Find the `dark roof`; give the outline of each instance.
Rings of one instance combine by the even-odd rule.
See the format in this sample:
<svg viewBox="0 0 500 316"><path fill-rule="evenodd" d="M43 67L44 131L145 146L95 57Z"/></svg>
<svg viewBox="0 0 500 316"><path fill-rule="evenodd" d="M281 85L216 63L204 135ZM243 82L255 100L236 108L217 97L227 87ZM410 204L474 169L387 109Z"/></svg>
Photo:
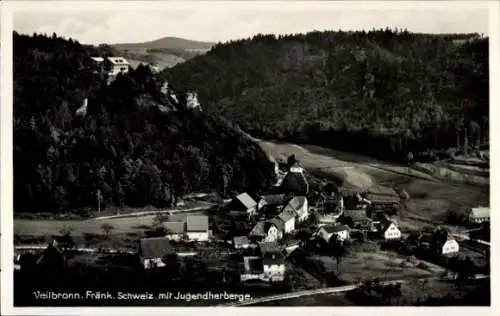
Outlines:
<svg viewBox="0 0 500 316"><path fill-rule="evenodd" d="M263 264L266 265L279 264L283 264L284 262L284 258L283 254L279 251L265 251L267 252L263 252L263 258L262 256Z"/></svg>
<svg viewBox="0 0 500 316"><path fill-rule="evenodd" d="M275 217L268 221L267 220L265 227L264 226L266 233L270 226L272 225L276 226L279 231L283 231L284 230L284 226L285 222L281 219L279 217Z"/></svg>
<svg viewBox="0 0 500 316"><path fill-rule="evenodd" d="M256 223L256 224L249 234L249 236L266 236L265 227L265 222L261 221L259 222Z"/></svg>
<svg viewBox="0 0 500 316"><path fill-rule="evenodd" d="M345 217L349 217L353 220L360 220L367 219L367 213L365 209L345 209L343 213Z"/></svg>
<svg viewBox="0 0 500 316"><path fill-rule="evenodd" d="M322 227L326 232L331 233L335 233L347 230L349 230L349 227L345 225L327 225Z"/></svg>
<svg viewBox="0 0 500 316"><path fill-rule="evenodd" d="M172 252L172 248L170 242L167 238L163 237L159 237L155 238L146 238L140 240L140 247L139 251L141 256L146 259L161 258L168 254Z"/></svg>
<svg viewBox="0 0 500 316"><path fill-rule="evenodd" d="M259 248L262 254L266 252L272 252L279 251L280 249L280 247L278 243L276 242L260 242L259 244L258 242Z"/></svg>
<svg viewBox="0 0 500 316"><path fill-rule="evenodd" d="M187 217L187 231L192 232L207 232L209 227L209 225L208 216L202 215L190 215L188 216Z"/></svg>
<svg viewBox="0 0 500 316"><path fill-rule="evenodd" d="M263 270L263 261L261 257L253 256L249 257L244 257L244 264L245 272L248 273L261 273Z"/></svg>
<svg viewBox="0 0 500 316"><path fill-rule="evenodd" d="M284 178L280 186L280 189L285 192L293 193L298 194L305 195L308 193L309 187L308 183L304 175L301 173L288 172Z"/></svg>
<svg viewBox="0 0 500 316"><path fill-rule="evenodd" d="M288 196L285 194L274 194L270 195L265 195L260 198L265 201L266 205L279 205L286 204L288 200Z"/></svg>
<svg viewBox="0 0 500 316"><path fill-rule="evenodd" d="M177 222L171 221L173 222L166 222L165 221L164 226L167 230L167 233L170 234L183 234L185 231L185 222L181 222L175 221Z"/></svg>

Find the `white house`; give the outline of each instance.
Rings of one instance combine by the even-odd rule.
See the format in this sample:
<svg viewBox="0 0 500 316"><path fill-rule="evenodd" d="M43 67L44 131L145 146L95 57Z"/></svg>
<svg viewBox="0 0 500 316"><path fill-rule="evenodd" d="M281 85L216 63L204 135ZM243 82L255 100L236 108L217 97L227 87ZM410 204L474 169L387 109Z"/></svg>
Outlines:
<svg viewBox="0 0 500 316"><path fill-rule="evenodd" d="M286 270L284 257L280 252L275 250L274 251L268 250L270 251L263 251L262 255L263 267L264 279L273 282L279 282L284 280L285 276L285 270Z"/></svg>
<svg viewBox="0 0 500 316"><path fill-rule="evenodd" d="M173 221L171 222L167 222L163 223L164 226L166 230L166 236L164 236L170 240L177 241L181 240L184 235L186 232L186 226L185 222Z"/></svg>
<svg viewBox="0 0 500 316"><path fill-rule="evenodd" d="M108 57L107 59L107 63L106 67L107 67L108 74L110 77L114 77L121 73L124 74L129 72L129 64L128 62L125 58L121 57Z"/></svg>
<svg viewBox="0 0 500 316"><path fill-rule="evenodd" d="M173 253L169 239L164 237L159 237L157 238L149 238L141 239L138 252L140 260L143 265L144 269L148 269L157 267L161 267L166 266L162 259L168 254Z"/></svg>
<svg viewBox="0 0 500 316"><path fill-rule="evenodd" d="M340 240L343 241L349 238L349 227L345 225L328 225L320 227L319 231L319 235L324 241L329 242L330 242L331 238L334 236Z"/></svg>
<svg viewBox="0 0 500 316"><path fill-rule="evenodd" d="M401 232L395 224L395 223L388 221L385 222L381 224L381 232L385 240L392 240L401 239Z"/></svg>
<svg viewBox="0 0 500 316"><path fill-rule="evenodd" d="M459 252L459 246L458 242L454 239L447 239L441 247L441 254L445 255L448 254L455 253Z"/></svg>
<svg viewBox="0 0 500 316"><path fill-rule="evenodd" d="M470 223L476 223L489 222L490 220L490 208L488 207L478 207L476 208L471 208L469 212L468 213L468 219Z"/></svg>
<svg viewBox="0 0 500 316"><path fill-rule="evenodd" d="M187 215L186 232L189 240L196 241L207 241L209 237L209 223L208 216L200 215Z"/></svg>
<svg viewBox="0 0 500 316"><path fill-rule="evenodd" d="M296 214L292 208L285 207L285 209L276 217L283 222L283 229L284 234L288 234L294 231L295 229L295 218Z"/></svg>

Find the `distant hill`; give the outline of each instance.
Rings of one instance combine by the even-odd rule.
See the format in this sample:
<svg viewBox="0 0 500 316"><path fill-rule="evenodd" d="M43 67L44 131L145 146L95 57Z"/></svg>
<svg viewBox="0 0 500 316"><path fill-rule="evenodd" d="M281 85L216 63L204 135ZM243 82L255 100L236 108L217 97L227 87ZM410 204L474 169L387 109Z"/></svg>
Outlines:
<svg viewBox="0 0 500 316"><path fill-rule="evenodd" d="M151 41L139 43L128 43L114 44L110 45L120 50L155 49L165 49L163 48L172 49L195 50L209 50L215 43L189 40L181 38L173 37L164 37L159 39Z"/></svg>
<svg viewBox="0 0 500 316"><path fill-rule="evenodd" d="M456 147L470 149L475 145L488 141L489 127L489 74L488 55L489 39L475 34L417 34L398 30L382 29L368 32L341 32L329 31L275 36L259 34L251 38L217 44L206 54L191 59L164 72L165 78L179 90L196 90L205 110L221 114L255 137L289 141L311 143L380 158L404 162L411 152L415 160L431 160L448 157Z"/></svg>
<svg viewBox="0 0 500 316"><path fill-rule="evenodd" d="M148 62L158 64L162 69L171 67L186 60L207 52L215 43L195 41L174 37L165 37L153 41L138 43L130 43L112 44L111 47L122 54L126 58L133 60L132 65L134 65L140 62Z"/></svg>

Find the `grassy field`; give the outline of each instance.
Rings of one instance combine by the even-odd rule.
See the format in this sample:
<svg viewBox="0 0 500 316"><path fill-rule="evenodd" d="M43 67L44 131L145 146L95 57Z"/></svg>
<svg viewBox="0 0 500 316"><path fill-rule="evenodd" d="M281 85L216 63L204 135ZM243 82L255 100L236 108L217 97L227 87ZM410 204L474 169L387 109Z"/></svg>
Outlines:
<svg viewBox="0 0 500 316"><path fill-rule="evenodd" d="M426 262L425 264L419 266L419 260L414 263L410 263L407 258L396 253L384 251L375 252L354 252L343 258L339 267L339 278L349 283L355 283L361 281L377 278L384 279L396 279L409 277L433 275L444 271L443 269L435 265ZM327 272L332 272L337 273L337 266L335 258L327 256L310 256L309 260L320 260L325 268Z"/></svg>
<svg viewBox="0 0 500 316"><path fill-rule="evenodd" d="M72 236L81 236L85 234L94 234L99 235L103 233L102 226L106 222L114 227L112 234L129 234L135 232L139 232L149 228L153 223L154 215L135 217L115 218L100 220L93 219L83 220L44 220L14 219L14 234L19 235L40 236L53 235L58 234L59 230L65 227L71 227L72 231ZM200 215L206 213L203 211L197 211L170 215L170 221L184 221L187 215Z"/></svg>

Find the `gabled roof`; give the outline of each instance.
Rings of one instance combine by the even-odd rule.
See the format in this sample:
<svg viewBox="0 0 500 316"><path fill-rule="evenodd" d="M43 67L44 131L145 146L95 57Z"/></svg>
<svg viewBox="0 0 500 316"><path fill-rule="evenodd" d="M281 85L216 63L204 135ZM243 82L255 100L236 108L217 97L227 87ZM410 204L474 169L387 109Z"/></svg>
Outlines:
<svg viewBox="0 0 500 316"><path fill-rule="evenodd" d="M209 227L209 223L208 216L202 215L190 215L188 216L187 217L187 231L190 232L207 232Z"/></svg>
<svg viewBox="0 0 500 316"><path fill-rule="evenodd" d="M161 258L170 253L171 253L172 249L170 242L167 238L163 237L156 238L146 238L140 240L140 248L139 250L142 257L146 259Z"/></svg>
<svg viewBox="0 0 500 316"><path fill-rule="evenodd" d="M322 227L327 233L336 233L344 231L349 230L349 227L345 225L327 225Z"/></svg>
<svg viewBox="0 0 500 316"><path fill-rule="evenodd" d="M257 204L257 203L251 196L246 193L242 193L235 197L235 199L236 199L248 209L249 208L255 207Z"/></svg>
<svg viewBox="0 0 500 316"><path fill-rule="evenodd" d="M303 207L307 200L305 196L296 196L292 198L287 206L284 211L288 209L292 209L296 215L301 216L306 212L308 211L304 208Z"/></svg>
<svg viewBox="0 0 500 316"><path fill-rule="evenodd" d="M111 63L116 64L121 64L126 65L124 64L128 65L129 64L128 62L125 58L121 57L109 57L107 58Z"/></svg>
<svg viewBox="0 0 500 316"><path fill-rule="evenodd" d="M185 231L185 222L172 221L170 222L166 222L165 221L164 226L167 230L167 233L172 234L183 234Z"/></svg>
<svg viewBox="0 0 500 316"><path fill-rule="evenodd" d="M273 250L269 250L271 251L267 251L263 252L263 258L262 256L263 263L264 265L283 264L284 262L284 258L283 254L279 251Z"/></svg>
<svg viewBox="0 0 500 316"><path fill-rule="evenodd" d="M267 235L265 231L265 222L261 221L259 223L258 221L249 234L249 236L255 236L264 237Z"/></svg>
<svg viewBox="0 0 500 316"><path fill-rule="evenodd" d="M266 205L281 205L285 204L288 200L288 198L286 194L273 194L271 195L265 195L260 198L263 200L264 200Z"/></svg>
<svg viewBox="0 0 500 316"><path fill-rule="evenodd" d="M278 218L282 220L285 223L295 218L296 214L295 210L290 207L287 206L278 216Z"/></svg>
<svg viewBox="0 0 500 316"><path fill-rule="evenodd" d="M233 238L234 245L245 245L250 244L250 241L248 237L246 236L237 236Z"/></svg>
<svg viewBox="0 0 500 316"><path fill-rule="evenodd" d="M384 232L392 225L393 225L397 228L398 228L396 224L396 223L392 222L394 221L383 220L382 222L381 220L380 226L383 232L384 230Z"/></svg>
<svg viewBox="0 0 500 316"><path fill-rule="evenodd" d="M490 217L490 208L488 207L479 207L475 208L472 208L471 211L470 216L472 216L474 218L481 218Z"/></svg>
<svg viewBox="0 0 500 316"><path fill-rule="evenodd" d="M285 222L281 219L279 217L275 217L270 220L266 222L265 228L266 234L269 229L271 225L275 226L279 231L283 231Z"/></svg>

